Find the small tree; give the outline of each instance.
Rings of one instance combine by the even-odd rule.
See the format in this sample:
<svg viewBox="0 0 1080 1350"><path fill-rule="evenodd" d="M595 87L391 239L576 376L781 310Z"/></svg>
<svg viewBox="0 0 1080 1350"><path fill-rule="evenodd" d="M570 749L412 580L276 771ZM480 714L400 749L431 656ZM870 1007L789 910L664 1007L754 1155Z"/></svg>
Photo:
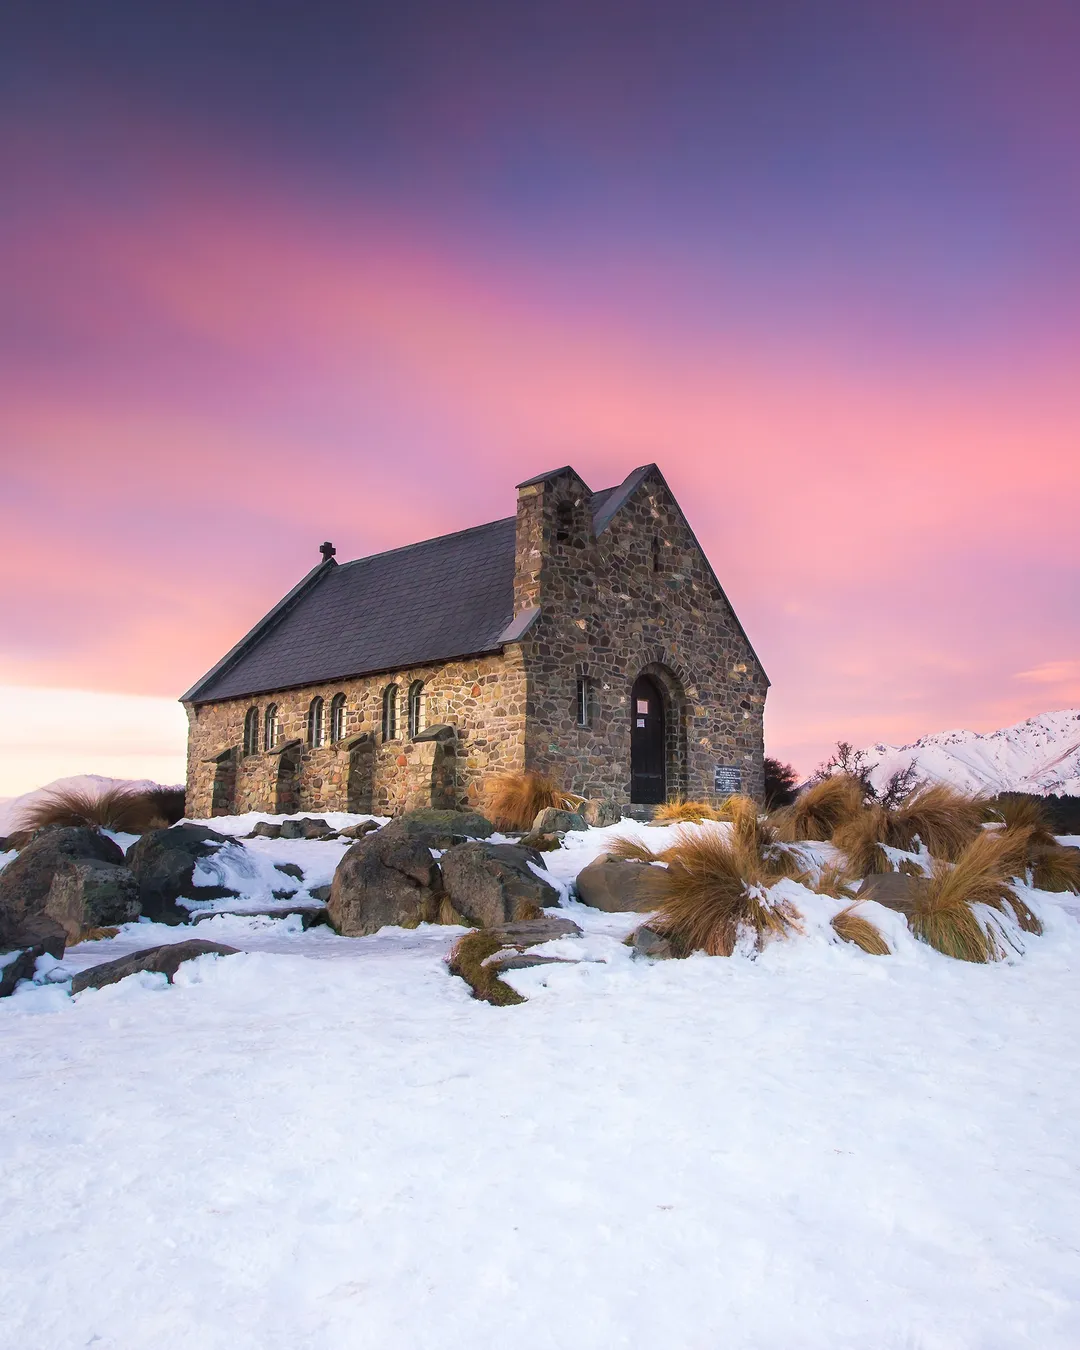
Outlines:
<svg viewBox="0 0 1080 1350"><path fill-rule="evenodd" d="M767 756L764 763L765 806L769 810L792 804L795 798L795 788L798 782L798 776L793 766Z"/></svg>
<svg viewBox="0 0 1080 1350"><path fill-rule="evenodd" d="M877 761L868 761L865 751L855 749L849 742L839 741L834 752L816 771L810 781L819 781L841 772L857 780L862 786L867 802L877 801L889 809L897 807L918 784L915 766L911 765L890 775L881 789L875 787L871 775L878 766Z"/></svg>

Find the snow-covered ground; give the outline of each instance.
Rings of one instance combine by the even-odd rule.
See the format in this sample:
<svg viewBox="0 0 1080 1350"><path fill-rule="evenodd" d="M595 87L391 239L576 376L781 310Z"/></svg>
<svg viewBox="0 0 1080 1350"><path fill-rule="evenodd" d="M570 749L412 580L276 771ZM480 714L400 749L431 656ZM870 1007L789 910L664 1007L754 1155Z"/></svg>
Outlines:
<svg viewBox="0 0 1080 1350"><path fill-rule="evenodd" d="M641 919L569 907L587 934L548 949L581 960L507 975L529 1002L501 1010L473 1000L442 959L460 930L426 926L349 940L290 919L209 918L195 932L244 952L184 965L173 986L147 974L72 999L61 984L24 987L0 1005L0 1347L21 1350L342 1350L682 1348L749 1350L1074 1350L1080 1343L1080 1082L1075 1045L1080 1016L1080 923L1052 897L1032 896L1048 928L1022 955L988 968L951 961L909 939L901 919L872 906L897 951L880 959L831 940L829 903L795 887L807 933L759 955L650 964L633 959L621 940ZM153 943L192 937L192 929L130 924L113 940L72 947L54 977ZM607 831L589 831L546 860L565 883L601 848ZM280 841L264 856L318 859L337 845ZM661 845L668 830L619 825Z"/></svg>
<svg viewBox="0 0 1080 1350"><path fill-rule="evenodd" d="M867 760L878 765L871 775L876 786L881 787L893 773L914 766L918 779L947 783L967 793L992 793L1011 791L1044 794L1080 795L1080 709L1068 709L1043 714L989 734L958 730L928 735L910 745L897 747L881 743L865 748Z"/></svg>

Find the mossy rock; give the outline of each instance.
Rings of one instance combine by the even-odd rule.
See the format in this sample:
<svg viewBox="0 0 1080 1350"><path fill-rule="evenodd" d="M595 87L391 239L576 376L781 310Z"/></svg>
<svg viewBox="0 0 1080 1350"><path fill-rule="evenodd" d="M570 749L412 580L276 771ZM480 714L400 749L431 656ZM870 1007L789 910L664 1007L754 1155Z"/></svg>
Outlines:
<svg viewBox="0 0 1080 1350"><path fill-rule="evenodd" d="M427 847L444 850L470 839L486 839L495 832L493 824L477 812L433 809L417 809L402 814L383 827L379 834L422 843Z"/></svg>

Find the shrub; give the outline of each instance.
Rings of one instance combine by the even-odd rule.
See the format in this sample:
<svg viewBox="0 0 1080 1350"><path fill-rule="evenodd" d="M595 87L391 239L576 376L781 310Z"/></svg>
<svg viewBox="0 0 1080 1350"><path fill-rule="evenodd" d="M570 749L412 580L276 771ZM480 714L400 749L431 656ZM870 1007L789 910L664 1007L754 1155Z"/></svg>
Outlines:
<svg viewBox="0 0 1080 1350"><path fill-rule="evenodd" d="M531 827L536 816L540 811L550 807L573 810L585 799L565 792L548 776L532 771L506 771L493 776L486 786L485 793L486 813L494 825L503 830L525 830Z"/></svg>
<svg viewBox="0 0 1080 1350"><path fill-rule="evenodd" d="M935 858L955 860L972 841L982 833L983 804L980 799L963 795L948 785L936 784L918 788L907 796L890 815L889 842L896 848L910 849L917 837Z"/></svg>
<svg viewBox="0 0 1080 1350"><path fill-rule="evenodd" d="M1022 927L1031 932L1042 932L1038 920L1007 885L1016 855L1016 840L1003 833L980 831L959 853L954 864L941 860L936 861L927 883L916 890L908 918L913 935L946 955L971 962L985 963L999 959L1004 954L993 933L985 929L973 907L978 902L999 911L1010 909Z"/></svg>
<svg viewBox="0 0 1080 1350"><path fill-rule="evenodd" d="M801 871L794 879L817 894L840 900L853 901L854 893L850 878L846 869L835 864L829 864L819 869Z"/></svg>
<svg viewBox="0 0 1080 1350"><path fill-rule="evenodd" d="M663 854L668 867L658 873L656 882L660 915L649 925L669 939L678 956L699 950L711 955L731 955L741 934L753 934L759 949L771 938L799 930L799 914L788 901L774 898L767 889L777 878L776 866L790 864L767 856L737 831L704 830L694 833L686 832Z"/></svg>
<svg viewBox="0 0 1080 1350"><path fill-rule="evenodd" d="M97 791L66 787L55 788L41 794L21 812L17 823L20 834L26 835L49 825L84 826L137 834L171 825L183 815L183 789L158 787L147 789L121 784L105 787Z"/></svg>
<svg viewBox="0 0 1080 1350"><path fill-rule="evenodd" d="M993 823L1001 822L1009 830L1026 830L1029 834L1029 847L1057 847L1057 841L1053 832L1049 811L1041 799L1025 794L1002 794L984 803L984 819Z"/></svg>
<svg viewBox="0 0 1080 1350"><path fill-rule="evenodd" d="M619 836L610 840L605 847L605 853L609 856L626 860L639 861L647 863L663 860L664 854L656 852L643 842L635 838L624 836Z"/></svg>
<svg viewBox="0 0 1080 1350"><path fill-rule="evenodd" d="M764 788L766 809L771 810L790 805L795 799L798 776L793 766L767 756L764 761Z"/></svg>
<svg viewBox="0 0 1080 1350"><path fill-rule="evenodd" d="M773 813L772 821L781 839L791 842L803 840L818 841L829 841L838 827L857 816L864 808L865 793L859 779L847 774L835 774L812 783L801 791L792 806Z"/></svg>
<svg viewBox="0 0 1080 1350"><path fill-rule="evenodd" d="M859 947L863 951L873 955L891 955L891 949L878 928L864 917L853 912L858 901L835 914L831 920L831 926L840 938Z"/></svg>
<svg viewBox="0 0 1080 1350"><path fill-rule="evenodd" d="M485 931L478 931L464 936L457 941L448 956L447 961L450 974L462 977L470 987L474 998L498 1006L511 1006L527 1001L499 977L497 965L484 965L486 958L498 952L504 945L500 939Z"/></svg>

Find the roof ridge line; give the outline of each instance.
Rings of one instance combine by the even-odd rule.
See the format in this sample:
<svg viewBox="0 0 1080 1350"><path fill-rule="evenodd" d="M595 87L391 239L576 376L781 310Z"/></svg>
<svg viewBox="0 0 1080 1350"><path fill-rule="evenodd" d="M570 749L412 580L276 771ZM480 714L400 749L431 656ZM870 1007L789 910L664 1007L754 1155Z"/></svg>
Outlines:
<svg viewBox="0 0 1080 1350"><path fill-rule="evenodd" d="M356 564L373 560L467 534L516 520L516 517L511 515L458 530L416 541L406 545L401 545L372 554L366 555L338 564L339 568L346 569Z"/></svg>

